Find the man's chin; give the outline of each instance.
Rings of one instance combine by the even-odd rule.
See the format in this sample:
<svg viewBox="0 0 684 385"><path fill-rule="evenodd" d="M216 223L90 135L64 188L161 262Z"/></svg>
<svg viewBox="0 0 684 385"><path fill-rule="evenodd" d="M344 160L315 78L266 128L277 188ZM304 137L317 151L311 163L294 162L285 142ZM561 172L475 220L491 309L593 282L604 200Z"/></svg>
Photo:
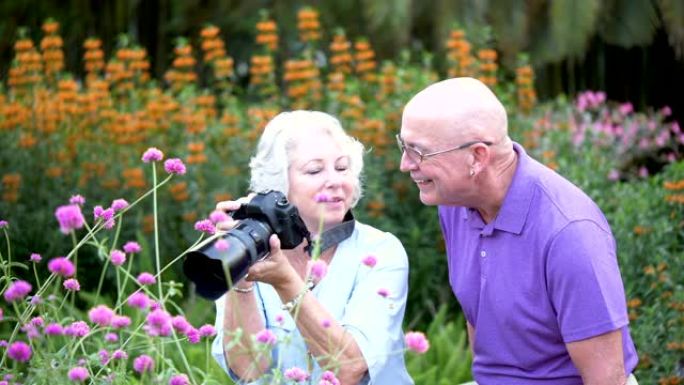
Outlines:
<svg viewBox="0 0 684 385"><path fill-rule="evenodd" d="M424 205L431 206L438 205L439 203L436 199L433 194L427 193L421 191L419 195L419 197L421 201Z"/></svg>

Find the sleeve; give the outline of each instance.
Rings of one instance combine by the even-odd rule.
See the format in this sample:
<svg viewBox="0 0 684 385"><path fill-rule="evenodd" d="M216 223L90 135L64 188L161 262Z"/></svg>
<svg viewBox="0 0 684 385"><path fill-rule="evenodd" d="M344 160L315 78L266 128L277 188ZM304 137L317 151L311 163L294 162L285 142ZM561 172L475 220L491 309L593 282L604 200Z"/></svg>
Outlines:
<svg viewBox="0 0 684 385"><path fill-rule="evenodd" d="M402 326L408 291L408 259L405 251L399 240L386 232L382 241L366 249L362 248L365 256L371 253L377 258L377 263L374 267L360 266L364 271L359 276L345 310L341 323L355 339L367 363L371 383L388 371L398 371L403 363L404 346Z"/></svg>
<svg viewBox="0 0 684 385"><path fill-rule="evenodd" d="M227 366L225 353L223 347L224 332L223 329L225 306L225 294L215 301L216 309L215 329L217 332L211 346L211 354L220 367L224 370L235 384L244 385L260 384L259 380L252 382L243 382L240 377ZM253 292L256 295L258 288ZM257 301L260 303L259 298Z"/></svg>
<svg viewBox="0 0 684 385"><path fill-rule="evenodd" d="M591 220L573 221L562 229L553 239L550 244L547 261L547 284L561 334L566 343L592 337L622 328L628 324L625 294L616 256L615 242L612 234Z"/></svg>

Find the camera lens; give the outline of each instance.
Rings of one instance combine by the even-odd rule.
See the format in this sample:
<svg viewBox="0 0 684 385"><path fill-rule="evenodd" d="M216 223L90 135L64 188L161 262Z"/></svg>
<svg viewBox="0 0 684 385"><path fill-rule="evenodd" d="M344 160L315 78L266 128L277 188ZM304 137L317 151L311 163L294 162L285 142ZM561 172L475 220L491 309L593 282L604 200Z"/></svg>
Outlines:
<svg viewBox="0 0 684 385"><path fill-rule="evenodd" d="M263 222L251 219L244 219L233 229L226 233L218 234L212 236L187 253L183 266L185 275L194 283L198 294L208 299L215 300L229 290L232 285L244 277L251 266L270 251L268 240L272 232L271 228ZM217 246L218 240L225 240L222 245Z"/></svg>

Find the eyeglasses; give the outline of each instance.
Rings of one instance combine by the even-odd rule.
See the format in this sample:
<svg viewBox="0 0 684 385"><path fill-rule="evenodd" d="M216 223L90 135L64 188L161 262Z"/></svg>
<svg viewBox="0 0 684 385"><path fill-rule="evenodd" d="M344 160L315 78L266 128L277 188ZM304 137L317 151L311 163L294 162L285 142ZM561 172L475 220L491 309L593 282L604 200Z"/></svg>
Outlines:
<svg viewBox="0 0 684 385"><path fill-rule="evenodd" d="M464 149L473 145L480 143L490 146L494 142L478 140L467 142L456 147L435 152L424 154L420 150L406 145L398 134L394 137L396 137L398 147L400 152L404 153L415 162L419 164L424 160L431 157L441 154L453 151Z"/></svg>

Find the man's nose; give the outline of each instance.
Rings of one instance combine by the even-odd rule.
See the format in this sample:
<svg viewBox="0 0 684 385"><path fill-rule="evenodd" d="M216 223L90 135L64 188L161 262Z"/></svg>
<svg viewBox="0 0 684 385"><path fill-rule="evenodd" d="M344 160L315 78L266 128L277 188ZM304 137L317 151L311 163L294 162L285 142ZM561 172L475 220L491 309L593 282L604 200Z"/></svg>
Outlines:
<svg viewBox="0 0 684 385"><path fill-rule="evenodd" d="M401 154L400 165L400 171L404 172L408 172L416 168L417 164L415 161L414 161L408 156L407 155L405 151L404 150Z"/></svg>

